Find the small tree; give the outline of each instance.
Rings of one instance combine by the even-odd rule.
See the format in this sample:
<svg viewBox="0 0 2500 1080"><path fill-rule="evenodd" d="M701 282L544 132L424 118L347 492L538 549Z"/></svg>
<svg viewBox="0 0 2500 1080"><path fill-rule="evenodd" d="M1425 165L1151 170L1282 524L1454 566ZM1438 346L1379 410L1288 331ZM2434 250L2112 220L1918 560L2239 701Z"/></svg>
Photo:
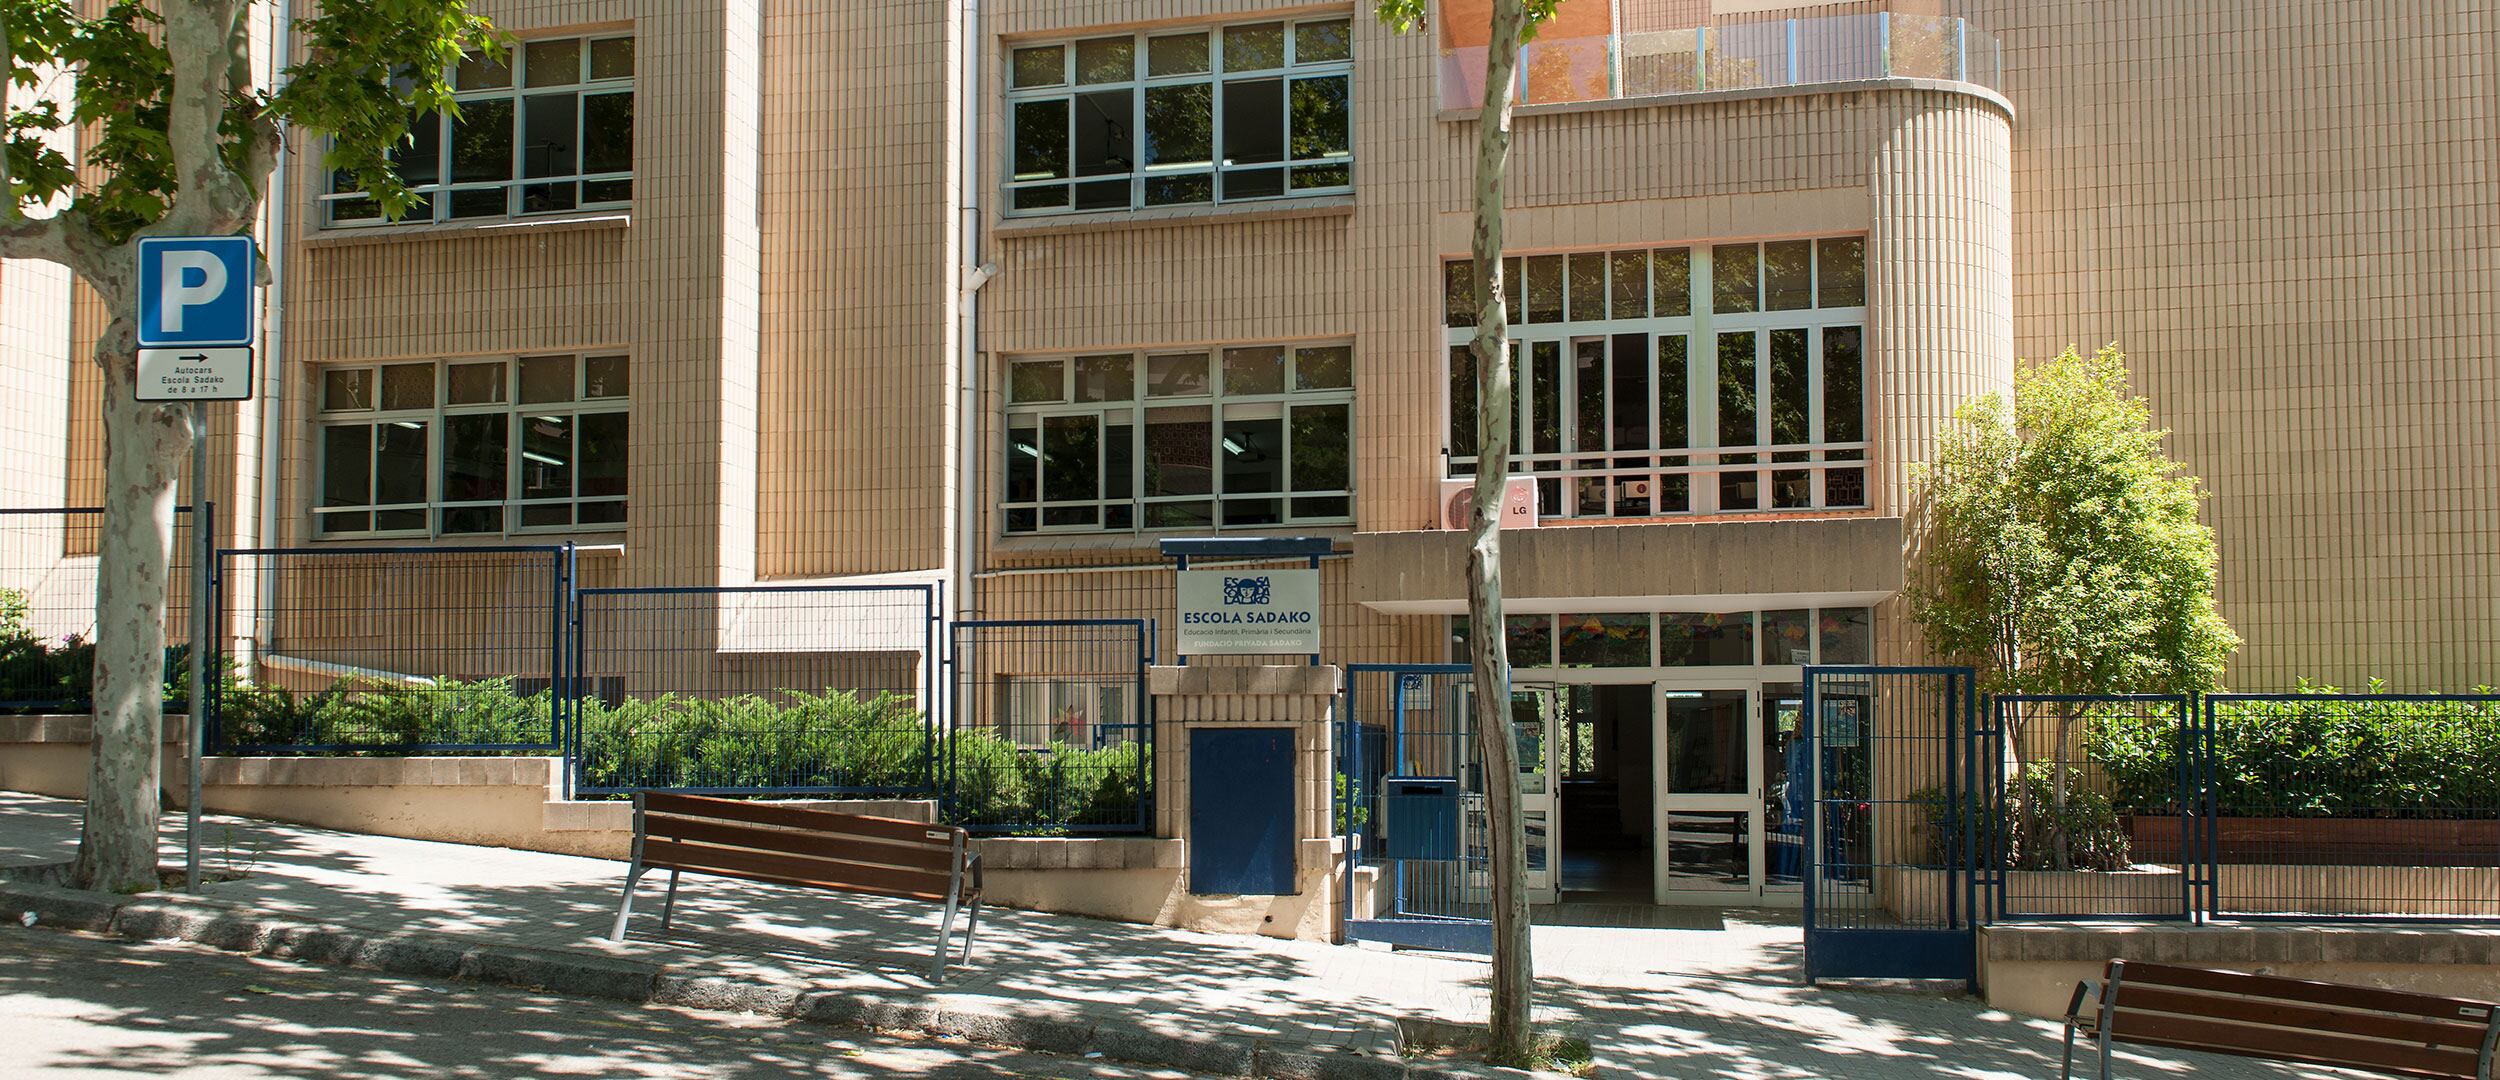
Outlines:
<svg viewBox="0 0 2500 1080"><path fill-rule="evenodd" d="M1934 654L1973 665L1983 694L2197 693L2214 688L2238 639L2215 608L2216 552L2213 532L2197 519L2202 486L2162 449L2167 432L2152 428L2147 402L2131 392L2123 353L2111 345L2086 358L2070 347L2055 358L2018 371L2012 407L1992 394L1962 407L1939 441L1934 459L1916 478L1927 582L1911 590L1912 609ZM2065 822L2071 708L2058 708L2051 779L2054 822ZM2018 716L2007 734L2019 779L2029 764ZM2058 836L2054 865L2067 866L2065 837ZM2025 798L2019 811L2027 817L2037 809Z"/></svg>
<svg viewBox="0 0 2500 1080"><path fill-rule="evenodd" d="M1503 273L1505 183L1509 162L1517 60L1521 46L1562 0L1491 0L1484 97L1478 118L1471 249L1477 316L1471 351L1477 375L1479 446L1474 504L1470 519L1469 605L1474 727L1485 778L1490 854L1493 949L1487 1057L1498 1063L1527 1065L1532 1054L1533 967L1526 882L1525 831L1515 726L1510 711L1510 671L1505 644L1500 563L1500 520L1508 471L1512 397ZM1429 0L1377 0L1377 17L1396 32L1409 32L1426 24Z"/></svg>
<svg viewBox="0 0 2500 1080"><path fill-rule="evenodd" d="M253 227L288 124L328 143L324 166L350 175L393 217L414 204L390 160L419 112L452 108L450 72L467 51L498 48L493 30L461 0L323 0L319 14L294 24L309 55L274 93L254 86L250 49L255 5L245 0L111 0L95 18L81 16L71 0L0 0L8 73L0 83L0 186L0 257L44 260L65 266L97 293L111 319L92 353L104 376L105 512L99 547L92 755L84 830L71 877L79 885L130 889L155 885L165 606L177 469L190 439L184 408L136 401L137 239L148 236L234 235ZM63 146L84 146L85 175Z"/></svg>

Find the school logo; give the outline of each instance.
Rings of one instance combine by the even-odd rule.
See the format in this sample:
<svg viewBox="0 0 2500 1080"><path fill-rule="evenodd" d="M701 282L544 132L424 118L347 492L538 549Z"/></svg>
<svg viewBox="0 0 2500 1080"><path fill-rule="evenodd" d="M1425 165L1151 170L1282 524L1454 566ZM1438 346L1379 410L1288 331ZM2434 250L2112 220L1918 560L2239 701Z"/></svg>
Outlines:
<svg viewBox="0 0 2500 1080"><path fill-rule="evenodd" d="M1251 577L1238 577L1226 576L1223 580L1223 605L1265 606L1271 604L1271 579L1266 575Z"/></svg>

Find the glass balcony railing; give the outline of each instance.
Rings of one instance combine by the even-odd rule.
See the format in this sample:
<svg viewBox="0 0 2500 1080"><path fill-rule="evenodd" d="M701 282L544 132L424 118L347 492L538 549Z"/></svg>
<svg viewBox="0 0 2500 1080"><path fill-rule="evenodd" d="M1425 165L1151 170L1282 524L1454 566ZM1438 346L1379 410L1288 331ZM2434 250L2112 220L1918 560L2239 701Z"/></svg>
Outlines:
<svg viewBox="0 0 2500 1080"><path fill-rule="evenodd" d="M1541 36L1524 46L1516 74L1519 105L1649 98L1723 90L1834 83L1892 77L1952 80L1998 89L2002 64L1999 42L1960 17L1887 13L1727 22L1712 25L1644 31L1626 28L1597 36ZM1484 47L1444 49L1440 73L1441 106L1454 109L1476 108L1483 102Z"/></svg>

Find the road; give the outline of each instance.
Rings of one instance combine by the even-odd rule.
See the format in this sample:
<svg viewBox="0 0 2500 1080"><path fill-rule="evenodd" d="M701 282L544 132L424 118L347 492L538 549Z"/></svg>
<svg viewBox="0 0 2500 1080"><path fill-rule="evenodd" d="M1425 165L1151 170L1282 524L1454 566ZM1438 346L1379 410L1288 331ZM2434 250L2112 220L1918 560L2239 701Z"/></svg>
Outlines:
<svg viewBox="0 0 2500 1080"><path fill-rule="evenodd" d="M172 1077L193 1080L574 1077L702 1077L708 1080L886 1077L999 1078L1189 1078L1187 1074L945 1042L886 1037L749 1016L616 1004L236 956L178 943L142 943L11 925L0 927L0 1075L7 1078Z"/></svg>

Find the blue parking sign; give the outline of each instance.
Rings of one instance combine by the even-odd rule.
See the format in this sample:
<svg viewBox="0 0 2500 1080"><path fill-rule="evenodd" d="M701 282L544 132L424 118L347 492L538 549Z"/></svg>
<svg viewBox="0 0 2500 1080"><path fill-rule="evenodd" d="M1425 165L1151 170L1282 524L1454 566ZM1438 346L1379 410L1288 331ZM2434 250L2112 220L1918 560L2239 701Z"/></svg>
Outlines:
<svg viewBox="0 0 2500 1080"><path fill-rule="evenodd" d="M139 343L142 347L251 345L255 340L257 318L254 241L248 236L225 237L145 237L139 241L140 282Z"/></svg>

